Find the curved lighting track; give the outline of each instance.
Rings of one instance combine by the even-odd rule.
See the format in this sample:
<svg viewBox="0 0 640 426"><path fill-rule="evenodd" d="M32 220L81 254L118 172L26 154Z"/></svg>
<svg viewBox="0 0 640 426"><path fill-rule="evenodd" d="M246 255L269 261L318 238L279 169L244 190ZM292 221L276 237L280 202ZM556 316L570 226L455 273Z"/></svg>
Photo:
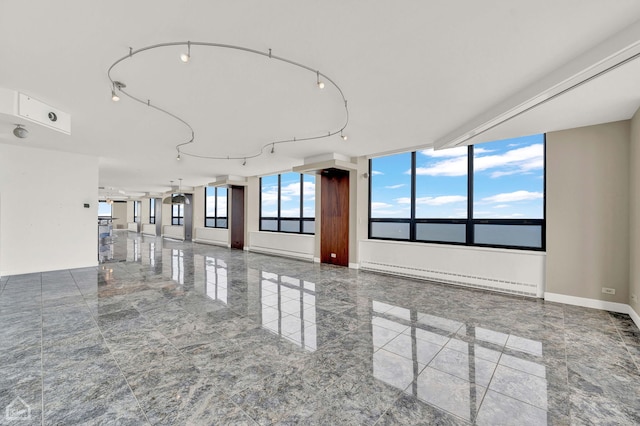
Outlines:
<svg viewBox="0 0 640 426"><path fill-rule="evenodd" d="M346 137L343 133L349 122L349 113L346 99L342 90L329 76L308 66L283 57L273 55L270 48L268 53L240 46L206 42L197 42L187 41L185 42L174 42L162 43L144 47L134 50L130 48L128 54L117 60L109 67L107 74L111 84L112 96L113 101L119 100L118 92L133 100L156 110L180 122L188 128L190 135L189 139L176 145L177 159L182 155L206 159L223 160L244 160L243 166L247 159L255 158L267 152L274 153L275 145L328 138L335 135L339 135L346 141ZM152 103L150 99L145 100L128 92L124 83L113 78L111 74L116 66L126 60L131 59L136 55L150 50L175 46L186 46L188 50L188 55L182 55L180 59L187 63L191 55L191 46L199 46L238 50L262 56L292 65L310 72L316 77L316 83L320 89L325 86L321 78L331 84L339 93L342 99L344 108L344 123L339 129L331 130L324 134L300 138L295 137L271 141L263 145L258 152L240 156L208 156L189 153L183 150L184 147L195 142L195 131L187 121L176 114Z"/></svg>

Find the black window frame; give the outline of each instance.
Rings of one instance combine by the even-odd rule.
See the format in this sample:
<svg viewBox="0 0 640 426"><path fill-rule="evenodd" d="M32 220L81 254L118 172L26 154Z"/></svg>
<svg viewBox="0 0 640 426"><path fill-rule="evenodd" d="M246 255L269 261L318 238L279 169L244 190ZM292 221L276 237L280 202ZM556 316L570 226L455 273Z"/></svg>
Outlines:
<svg viewBox="0 0 640 426"><path fill-rule="evenodd" d="M543 219L512 219L504 218L500 219L474 218L473 213L474 177L473 162L474 156L474 146L469 144L467 154L468 158L467 171L467 218L446 219L442 218L415 218L416 187L416 151L411 151L411 218L372 218L371 200L372 182L372 159L369 159L368 170L369 177L368 182L368 193L369 197L368 208L368 238L374 240L382 240L451 245L481 247L534 251L546 251L546 134L543 134L544 163L543 172ZM522 246L476 243L474 231L476 225L504 225L539 226L541 231L540 247ZM416 226L421 223L448 224L465 224L465 242L459 242L416 239ZM409 239L398 238L376 237L372 235L372 223L404 223L409 224Z"/></svg>
<svg viewBox="0 0 640 426"><path fill-rule="evenodd" d="M227 192L226 215L223 217L218 215L218 191L219 187L205 187L204 190L205 201L204 206L204 226L207 228L211 228L228 229L229 215L229 198L230 188L226 188ZM207 216L207 189L214 189L214 208L215 216ZM214 226L207 225L208 220L213 220ZM224 223L224 226L221 226L220 223Z"/></svg>
<svg viewBox="0 0 640 426"><path fill-rule="evenodd" d="M172 211L172 215L171 224L173 226L184 226L184 204L172 204L171 206L172 208L171 213ZM178 195L177 192L176 194L172 194L172 198Z"/></svg>
<svg viewBox="0 0 640 426"><path fill-rule="evenodd" d="M137 223L141 222L140 221L140 207L141 209L140 201L136 201L133 201L133 221Z"/></svg>
<svg viewBox="0 0 640 426"><path fill-rule="evenodd" d="M304 217L304 174L300 173L300 198L299 203L300 213L300 217L282 217L281 212L281 192L282 188L281 181L281 174L277 174L278 181L277 217L262 215L262 208L263 178L260 176L260 186L259 203L260 207L259 216L259 230L265 232L273 232L308 235L315 235L315 225L313 228L313 232L304 232L305 226L304 228L305 222L312 222L315 224L315 211L314 213L314 217ZM299 222L299 231L291 231L283 230L282 224L289 222ZM271 221L275 221L277 225L277 229L263 229L263 220Z"/></svg>
<svg viewBox="0 0 640 426"><path fill-rule="evenodd" d="M155 198L150 198L149 201L150 212L149 215L149 223L151 224L155 224L156 222L155 210L156 200Z"/></svg>

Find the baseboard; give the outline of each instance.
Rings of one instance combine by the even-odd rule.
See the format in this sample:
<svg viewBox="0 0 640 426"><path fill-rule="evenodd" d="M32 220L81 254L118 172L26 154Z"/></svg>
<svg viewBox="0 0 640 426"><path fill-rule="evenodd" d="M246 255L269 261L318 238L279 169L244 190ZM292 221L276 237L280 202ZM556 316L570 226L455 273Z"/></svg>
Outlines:
<svg viewBox="0 0 640 426"><path fill-rule="evenodd" d="M351 263L351 261L348 265L349 268L352 269L356 269L356 270L360 268L360 267L359 263Z"/></svg>
<svg viewBox="0 0 640 426"><path fill-rule="evenodd" d="M213 245L229 248L231 247L231 245L227 243L221 241L217 241L204 239L193 239L193 242L202 244Z"/></svg>
<svg viewBox="0 0 640 426"><path fill-rule="evenodd" d="M312 261L313 263L313 255L301 254L301 253L289 251L270 248L266 248L254 246L249 247L249 251L259 253L279 256L297 259L301 260Z"/></svg>
<svg viewBox="0 0 640 426"><path fill-rule="evenodd" d="M633 308L629 305L629 312L628 312L630 316L638 328L640 328L640 315L638 315Z"/></svg>
<svg viewBox="0 0 640 426"><path fill-rule="evenodd" d="M545 301L556 302L571 305L579 306L609 311L613 312L629 314L632 310L630 306L626 304L616 302L612 302L566 295L546 292L545 291L544 296Z"/></svg>

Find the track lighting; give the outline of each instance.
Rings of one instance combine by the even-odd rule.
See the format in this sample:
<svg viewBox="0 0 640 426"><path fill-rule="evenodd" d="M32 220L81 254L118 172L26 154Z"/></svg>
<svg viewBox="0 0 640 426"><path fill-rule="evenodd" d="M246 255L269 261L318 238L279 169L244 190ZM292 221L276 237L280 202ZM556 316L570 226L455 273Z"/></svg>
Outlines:
<svg viewBox="0 0 640 426"><path fill-rule="evenodd" d="M13 130L13 134L17 137L22 139L27 137L29 132L27 132L29 131L25 128L21 126L23 125L17 124L15 129Z"/></svg>
<svg viewBox="0 0 640 426"><path fill-rule="evenodd" d="M292 143L317 140L333 136L340 132L343 139L347 139L339 129L345 129L349 122L349 113L343 91L332 78L304 64L274 54L271 48L264 52L242 46L217 43L194 41L176 41L145 46L137 49L129 48L127 54L116 60L107 70L107 74L112 85L112 100L117 101L121 99L120 92L124 93L128 99L154 109L169 118L177 121L187 127L191 134L189 139L175 145L177 151L176 160L180 162L182 154L193 157L216 160L243 160L242 164L246 165L247 160L266 154L268 149L271 154L275 154L275 143ZM266 142L256 148L256 152L243 153L237 156L221 155L202 155L191 153L188 147L195 142L194 130L190 124L180 116L181 114L161 108L147 98L133 92L124 91L126 84L115 80L112 74L123 62L132 60L142 53L150 50L167 48L171 49L172 55L179 53L180 60L184 63L190 62L191 54L191 45L196 45L201 47L236 50L269 58L269 62L276 61L298 68L310 73L316 72L316 82L318 89L322 89L326 86L336 90L344 105L344 121L339 128L320 134L312 134L299 139L295 137L279 139L275 142ZM272 145L271 149L267 148L270 143ZM177 53L176 48L183 51ZM186 52L182 49L187 46Z"/></svg>
<svg viewBox="0 0 640 426"><path fill-rule="evenodd" d="M342 131L340 133L341 138L346 141L348 139L347 135L344 135Z"/></svg>
<svg viewBox="0 0 640 426"><path fill-rule="evenodd" d="M181 61L185 63L189 62L190 58L190 49L191 43L189 42L187 42L188 49L187 53L182 53L180 56Z"/></svg>
<svg viewBox="0 0 640 426"><path fill-rule="evenodd" d="M246 158L245 158L242 164L244 166L245 166L247 162Z"/></svg>
<svg viewBox="0 0 640 426"><path fill-rule="evenodd" d="M324 89L325 85L324 82L320 81L320 73L321 72L317 71L317 84L318 88L323 89Z"/></svg>

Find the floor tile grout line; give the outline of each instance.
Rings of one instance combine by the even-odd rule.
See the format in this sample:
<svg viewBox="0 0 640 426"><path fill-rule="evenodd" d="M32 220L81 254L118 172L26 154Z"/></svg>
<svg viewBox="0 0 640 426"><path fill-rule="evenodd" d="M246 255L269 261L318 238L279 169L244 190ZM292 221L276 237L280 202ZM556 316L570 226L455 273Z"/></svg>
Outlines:
<svg viewBox="0 0 640 426"><path fill-rule="evenodd" d="M45 392L44 379L45 375L44 368L44 288L42 276L42 273L40 273L40 282L41 292L40 296L41 300L41 312L40 310L41 318L41 422L42 426L44 426L45 422Z"/></svg>
<svg viewBox="0 0 640 426"><path fill-rule="evenodd" d="M634 364L639 373L640 371L640 367L636 361L635 357L631 352L628 347L624 338L619 328L614 320L613 316L609 312L609 317L610 321L613 325L624 347L630 358Z"/></svg>
<svg viewBox="0 0 640 426"><path fill-rule="evenodd" d="M88 310L105 344L109 350L109 352L116 365L135 400L140 410L148 424L150 425L152 424L147 416L147 415L131 386L125 374L117 360L114 355L96 319L93 312L90 307L83 295L83 299ZM73 280L75 284L80 292L80 288L75 278L71 273L71 275Z"/></svg>

